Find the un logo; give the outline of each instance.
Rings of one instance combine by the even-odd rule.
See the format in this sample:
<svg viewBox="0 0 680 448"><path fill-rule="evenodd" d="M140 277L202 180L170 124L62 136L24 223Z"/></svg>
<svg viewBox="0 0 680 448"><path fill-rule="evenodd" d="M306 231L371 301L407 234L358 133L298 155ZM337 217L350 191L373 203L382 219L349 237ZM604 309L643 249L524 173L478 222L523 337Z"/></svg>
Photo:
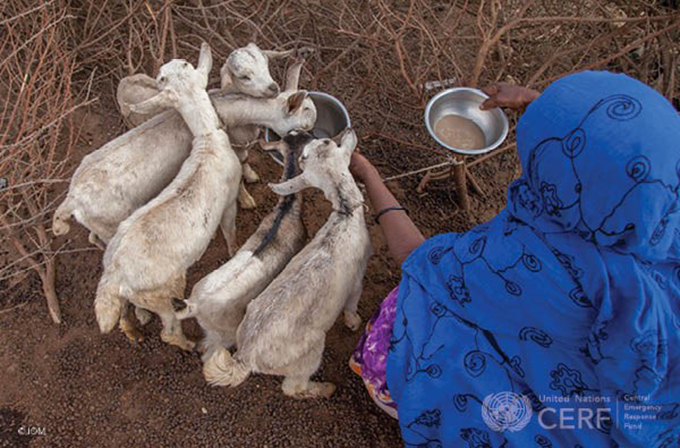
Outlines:
<svg viewBox="0 0 680 448"><path fill-rule="evenodd" d="M532 409L530 400L525 396L506 391L486 396L483 402L482 409L482 417L487 426L493 431L502 432L506 430L513 432L519 431L528 425L532 415Z"/></svg>

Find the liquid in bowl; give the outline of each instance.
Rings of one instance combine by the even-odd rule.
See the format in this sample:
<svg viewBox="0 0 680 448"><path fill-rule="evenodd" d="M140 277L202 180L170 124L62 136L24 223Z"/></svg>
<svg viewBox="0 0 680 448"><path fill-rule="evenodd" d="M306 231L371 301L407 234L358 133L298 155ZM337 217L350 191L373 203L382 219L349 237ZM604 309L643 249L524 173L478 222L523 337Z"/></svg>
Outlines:
<svg viewBox="0 0 680 448"><path fill-rule="evenodd" d="M434 132L441 141L452 147L462 149L478 149L486 147L485 135L478 125L471 120L455 114L450 114L442 117L435 123Z"/></svg>

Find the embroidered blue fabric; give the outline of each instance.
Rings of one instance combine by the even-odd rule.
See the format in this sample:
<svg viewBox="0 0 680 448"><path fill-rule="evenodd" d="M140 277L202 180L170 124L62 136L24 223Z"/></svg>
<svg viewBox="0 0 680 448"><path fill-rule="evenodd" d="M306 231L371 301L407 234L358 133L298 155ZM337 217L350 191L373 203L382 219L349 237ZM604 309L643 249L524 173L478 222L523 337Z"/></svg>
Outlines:
<svg viewBox="0 0 680 448"><path fill-rule="evenodd" d="M463 234L445 234L429 239L404 262L386 377L391 395L397 404L403 441L411 447L680 447L680 198L680 118L670 103L653 89L625 75L605 72L582 72L555 81L527 108L517 127L517 145L523 173L509 188L507 207L494 219ZM518 412L524 402L530 414Z"/></svg>

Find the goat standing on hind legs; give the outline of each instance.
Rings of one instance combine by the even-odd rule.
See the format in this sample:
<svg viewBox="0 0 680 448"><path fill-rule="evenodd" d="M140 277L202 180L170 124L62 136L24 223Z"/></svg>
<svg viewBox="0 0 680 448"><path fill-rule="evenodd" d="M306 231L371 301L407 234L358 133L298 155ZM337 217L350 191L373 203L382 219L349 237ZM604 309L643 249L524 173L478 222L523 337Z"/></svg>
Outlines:
<svg viewBox="0 0 680 448"><path fill-rule="evenodd" d="M120 223L141 207L157 196L177 175L182 165L190 153L192 137L191 131L180 114L173 110L167 110L112 140L100 148L85 156L72 176L67 196L54 213L52 229L55 235L63 235L70 230L69 220L72 216L91 231L91 241L101 241L103 247L112 239ZM305 91L298 91L299 66L293 65L289 71L288 79L296 82L287 84L286 90L273 98L256 98L240 93L231 93L220 90L207 92L220 118L230 133L248 134L245 130L255 125L268 127L279 135L284 135L293 129L312 130L317 117L314 104ZM168 107L158 103L148 105L144 110L144 115Z"/></svg>
<svg viewBox="0 0 680 448"><path fill-rule="evenodd" d="M278 52L262 50L254 43L250 43L246 46L239 48L231 52L220 70L221 87L220 91L224 93L241 93L256 98L275 98L280 92L280 87L273 79L269 70L269 59L281 58L292 55L295 51ZM143 102L159 93L159 88L155 79L145 74L134 74L122 78L117 86L116 98L121 114L130 127L135 127L168 109L160 105L155 109L150 109L144 113L133 113L131 106ZM239 141L230 134L233 144L244 144L257 138L256 134L245 141Z"/></svg>
<svg viewBox="0 0 680 448"><path fill-rule="evenodd" d="M98 286L95 302L95 310L100 330L107 334L119 320L121 328L132 341L139 337L128 318L127 307L128 302L158 314L163 322L162 340L190 351L195 344L187 340L173 311L171 298L184 296L186 270L200 258L208 246L221 220L229 225L226 234L228 246L233 250L236 246L235 219L237 206L236 201L242 174L240 162L231 147L227 134L219 128L219 119L206 90L212 60L209 46L204 43L201 48L198 69L184 60L174 60L162 66L158 78L160 93L148 100L133 107L133 111L142 113L163 106L172 106L179 111L194 137L190 154L183 164L177 176L158 196L136 211L120 224L104 255L104 272Z"/></svg>
<svg viewBox="0 0 680 448"><path fill-rule="evenodd" d="M354 331L359 329L362 320L357 313L357 306L362 290L362 282L371 247L364 219L363 198L348 169L350 158L357 141L354 131L348 130L343 136L340 147L330 139L314 140L304 146L300 162L303 174L272 187L277 194L290 195L308 187L320 188L334 208L326 223L304 249L294 257L278 277L255 299L248 305L246 314L237 331L237 352L232 356L225 348L220 348L204 365L204 377L214 385L239 385L252 372L284 376L282 387L284 394L297 398L329 397L335 390L334 384L309 381L310 377L319 367L324 349L326 333L344 309L345 325Z"/></svg>
<svg viewBox="0 0 680 448"><path fill-rule="evenodd" d="M286 196L281 196L275 208L261 222L256 230L233 257L219 268L202 278L193 288L189 298L185 301L173 300L179 320L195 317L205 333L199 347L202 352L202 359L205 363L220 348L229 348L236 343L236 333L245 313L248 303L260 294L285 267L294 255L303 248L306 238L306 232L302 218L302 192ZM285 167L281 179L282 183L299 174L298 159L303 147L313 139L312 135L303 131L292 131L279 141L259 144L265 150L278 152L283 158Z"/></svg>
<svg viewBox="0 0 680 448"><path fill-rule="evenodd" d="M295 63L288 71L285 92L297 91L300 69L313 50L307 47L282 52L262 50L254 43L250 43L231 52L220 71L222 87L218 90L211 90L208 94L243 94L253 98L274 99L281 93L281 89L271 76L269 69L269 60L295 55ZM116 98L122 115L131 128L141 124L166 110L165 107L160 106L143 114L133 113L131 107L156 95L159 91L156 80L144 74L135 74L121 79L118 86ZM243 182L248 183L258 182L260 178L247 161L249 146L259 138L262 123L245 124L234 126L226 120L227 132L234 150L242 163L243 171ZM242 182L239 194L239 205L245 209L255 208L257 204ZM297 127L285 128L286 132Z"/></svg>

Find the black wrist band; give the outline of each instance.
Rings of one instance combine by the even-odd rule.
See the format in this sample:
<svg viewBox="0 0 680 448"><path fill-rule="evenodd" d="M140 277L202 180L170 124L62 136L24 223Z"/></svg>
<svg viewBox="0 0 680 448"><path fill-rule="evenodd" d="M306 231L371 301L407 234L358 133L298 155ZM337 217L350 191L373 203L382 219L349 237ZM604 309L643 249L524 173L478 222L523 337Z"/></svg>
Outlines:
<svg viewBox="0 0 680 448"><path fill-rule="evenodd" d="M391 211L402 211L406 212L406 208L399 206L391 206L393 207L388 207L381 210L377 213L374 219L375 223L379 225L379 219L385 214Z"/></svg>

